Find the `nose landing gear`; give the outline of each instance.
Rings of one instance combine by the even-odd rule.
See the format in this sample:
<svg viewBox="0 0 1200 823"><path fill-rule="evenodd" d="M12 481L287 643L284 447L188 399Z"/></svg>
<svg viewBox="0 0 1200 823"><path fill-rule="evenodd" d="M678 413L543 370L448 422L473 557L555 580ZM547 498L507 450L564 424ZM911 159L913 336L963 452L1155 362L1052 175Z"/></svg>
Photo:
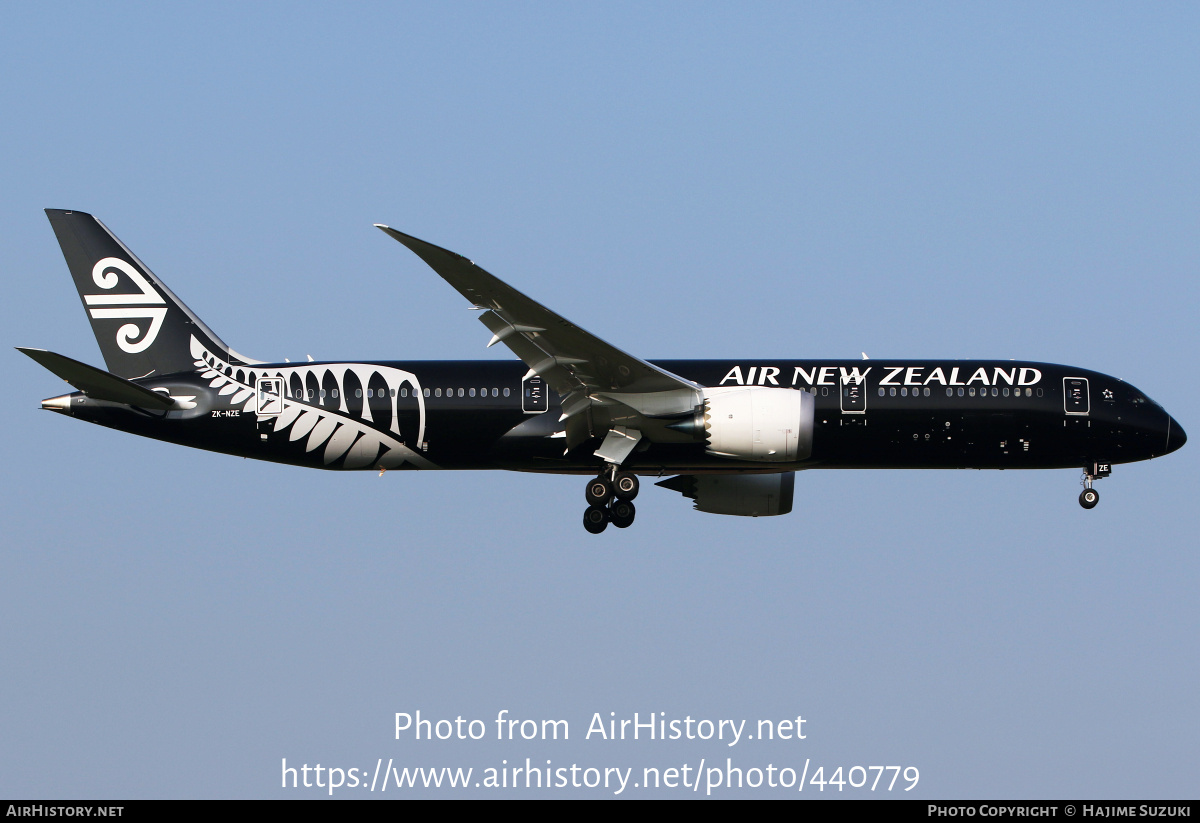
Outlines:
<svg viewBox="0 0 1200 823"><path fill-rule="evenodd" d="M1093 481L1107 477L1111 474L1111 464L1103 463L1093 463L1090 469L1084 469L1083 474L1080 481L1084 488L1079 497L1079 503L1085 509L1092 509L1098 504L1099 498L1098 492L1092 488Z"/></svg>
<svg viewBox="0 0 1200 823"><path fill-rule="evenodd" d="M636 509L631 501L636 497L640 489L640 483L636 475L628 472L617 472L618 467L609 463L599 476L588 483L585 492L585 497L589 505L583 519L585 529L590 533L597 534L602 533L610 522L617 528L627 528L635 521Z"/></svg>

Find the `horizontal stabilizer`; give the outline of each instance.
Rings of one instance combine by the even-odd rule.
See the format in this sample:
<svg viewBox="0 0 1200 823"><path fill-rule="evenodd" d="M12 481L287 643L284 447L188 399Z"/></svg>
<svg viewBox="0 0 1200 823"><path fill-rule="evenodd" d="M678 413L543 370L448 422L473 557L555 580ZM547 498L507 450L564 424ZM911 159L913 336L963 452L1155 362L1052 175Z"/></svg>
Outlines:
<svg viewBox="0 0 1200 823"><path fill-rule="evenodd" d="M89 365L46 350L16 347L23 353L92 398L146 408L164 410L174 408L174 400L170 397L150 390L130 381Z"/></svg>

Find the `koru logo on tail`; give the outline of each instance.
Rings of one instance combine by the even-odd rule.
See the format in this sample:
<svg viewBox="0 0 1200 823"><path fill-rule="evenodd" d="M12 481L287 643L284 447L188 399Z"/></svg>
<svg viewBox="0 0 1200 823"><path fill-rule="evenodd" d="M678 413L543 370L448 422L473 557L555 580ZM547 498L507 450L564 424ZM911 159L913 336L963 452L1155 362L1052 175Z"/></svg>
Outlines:
<svg viewBox="0 0 1200 823"><path fill-rule="evenodd" d="M150 319L150 324L144 335L137 339L143 333L137 324L130 323L120 326L116 334L116 342L123 351L133 354L143 352L152 345L158 334L167 312L165 302L142 274L126 261L111 256L95 263L92 274L93 281L102 289L114 289L120 280L115 270L125 274L140 289L140 293L102 294L83 295L86 306L106 306L102 308L89 308L90 316L95 319Z"/></svg>

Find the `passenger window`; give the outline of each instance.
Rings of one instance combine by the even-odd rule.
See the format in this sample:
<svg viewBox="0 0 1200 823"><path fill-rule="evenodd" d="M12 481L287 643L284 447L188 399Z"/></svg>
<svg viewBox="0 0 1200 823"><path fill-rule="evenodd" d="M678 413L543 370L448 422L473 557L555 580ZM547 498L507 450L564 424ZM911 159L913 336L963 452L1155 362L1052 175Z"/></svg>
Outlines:
<svg viewBox="0 0 1200 823"><path fill-rule="evenodd" d="M436 388L434 392L434 396L437 397L441 397L442 391L440 388Z"/></svg>
<svg viewBox="0 0 1200 823"><path fill-rule="evenodd" d="M926 387L923 389L923 393L925 397L929 397L931 393L931 392L930 388Z"/></svg>
<svg viewBox="0 0 1200 823"><path fill-rule="evenodd" d="M881 386L878 390L878 395L882 397L883 396L885 396L885 388Z"/></svg>
<svg viewBox="0 0 1200 823"><path fill-rule="evenodd" d="M509 397L510 395L510 388L506 387L505 387L503 391L503 396L505 397Z"/></svg>
<svg viewBox="0 0 1200 823"><path fill-rule="evenodd" d="M476 396L476 391L473 387L469 389L469 396L473 398L474 397Z"/></svg>
<svg viewBox="0 0 1200 823"><path fill-rule="evenodd" d="M964 396L965 393L963 388L959 387L957 391L958 396L960 397Z"/></svg>
<svg viewBox="0 0 1200 823"><path fill-rule="evenodd" d="M428 398L430 395L430 389L428 388L424 388L423 393L424 397Z"/></svg>

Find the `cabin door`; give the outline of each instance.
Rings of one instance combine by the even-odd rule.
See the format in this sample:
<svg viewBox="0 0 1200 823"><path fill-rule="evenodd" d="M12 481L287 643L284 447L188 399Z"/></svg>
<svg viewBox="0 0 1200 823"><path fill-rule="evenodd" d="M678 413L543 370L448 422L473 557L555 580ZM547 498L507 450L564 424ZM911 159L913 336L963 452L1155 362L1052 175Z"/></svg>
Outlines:
<svg viewBox="0 0 1200 823"><path fill-rule="evenodd" d="M1063 377L1064 393L1064 410L1067 415L1088 415L1090 411L1090 401L1088 379L1079 377Z"/></svg>
<svg viewBox="0 0 1200 823"><path fill-rule="evenodd" d="M840 381L841 411L846 414L865 414L866 408L866 381L852 382L843 377Z"/></svg>
<svg viewBox="0 0 1200 823"><path fill-rule="evenodd" d="M533 375L522 381L522 408L525 413L540 413L548 410L548 404L547 387L543 378L537 375Z"/></svg>
<svg viewBox="0 0 1200 823"><path fill-rule="evenodd" d="M257 412L259 416L269 416L281 414L283 411L284 381L282 377L262 377L257 380L256 392L257 400Z"/></svg>

